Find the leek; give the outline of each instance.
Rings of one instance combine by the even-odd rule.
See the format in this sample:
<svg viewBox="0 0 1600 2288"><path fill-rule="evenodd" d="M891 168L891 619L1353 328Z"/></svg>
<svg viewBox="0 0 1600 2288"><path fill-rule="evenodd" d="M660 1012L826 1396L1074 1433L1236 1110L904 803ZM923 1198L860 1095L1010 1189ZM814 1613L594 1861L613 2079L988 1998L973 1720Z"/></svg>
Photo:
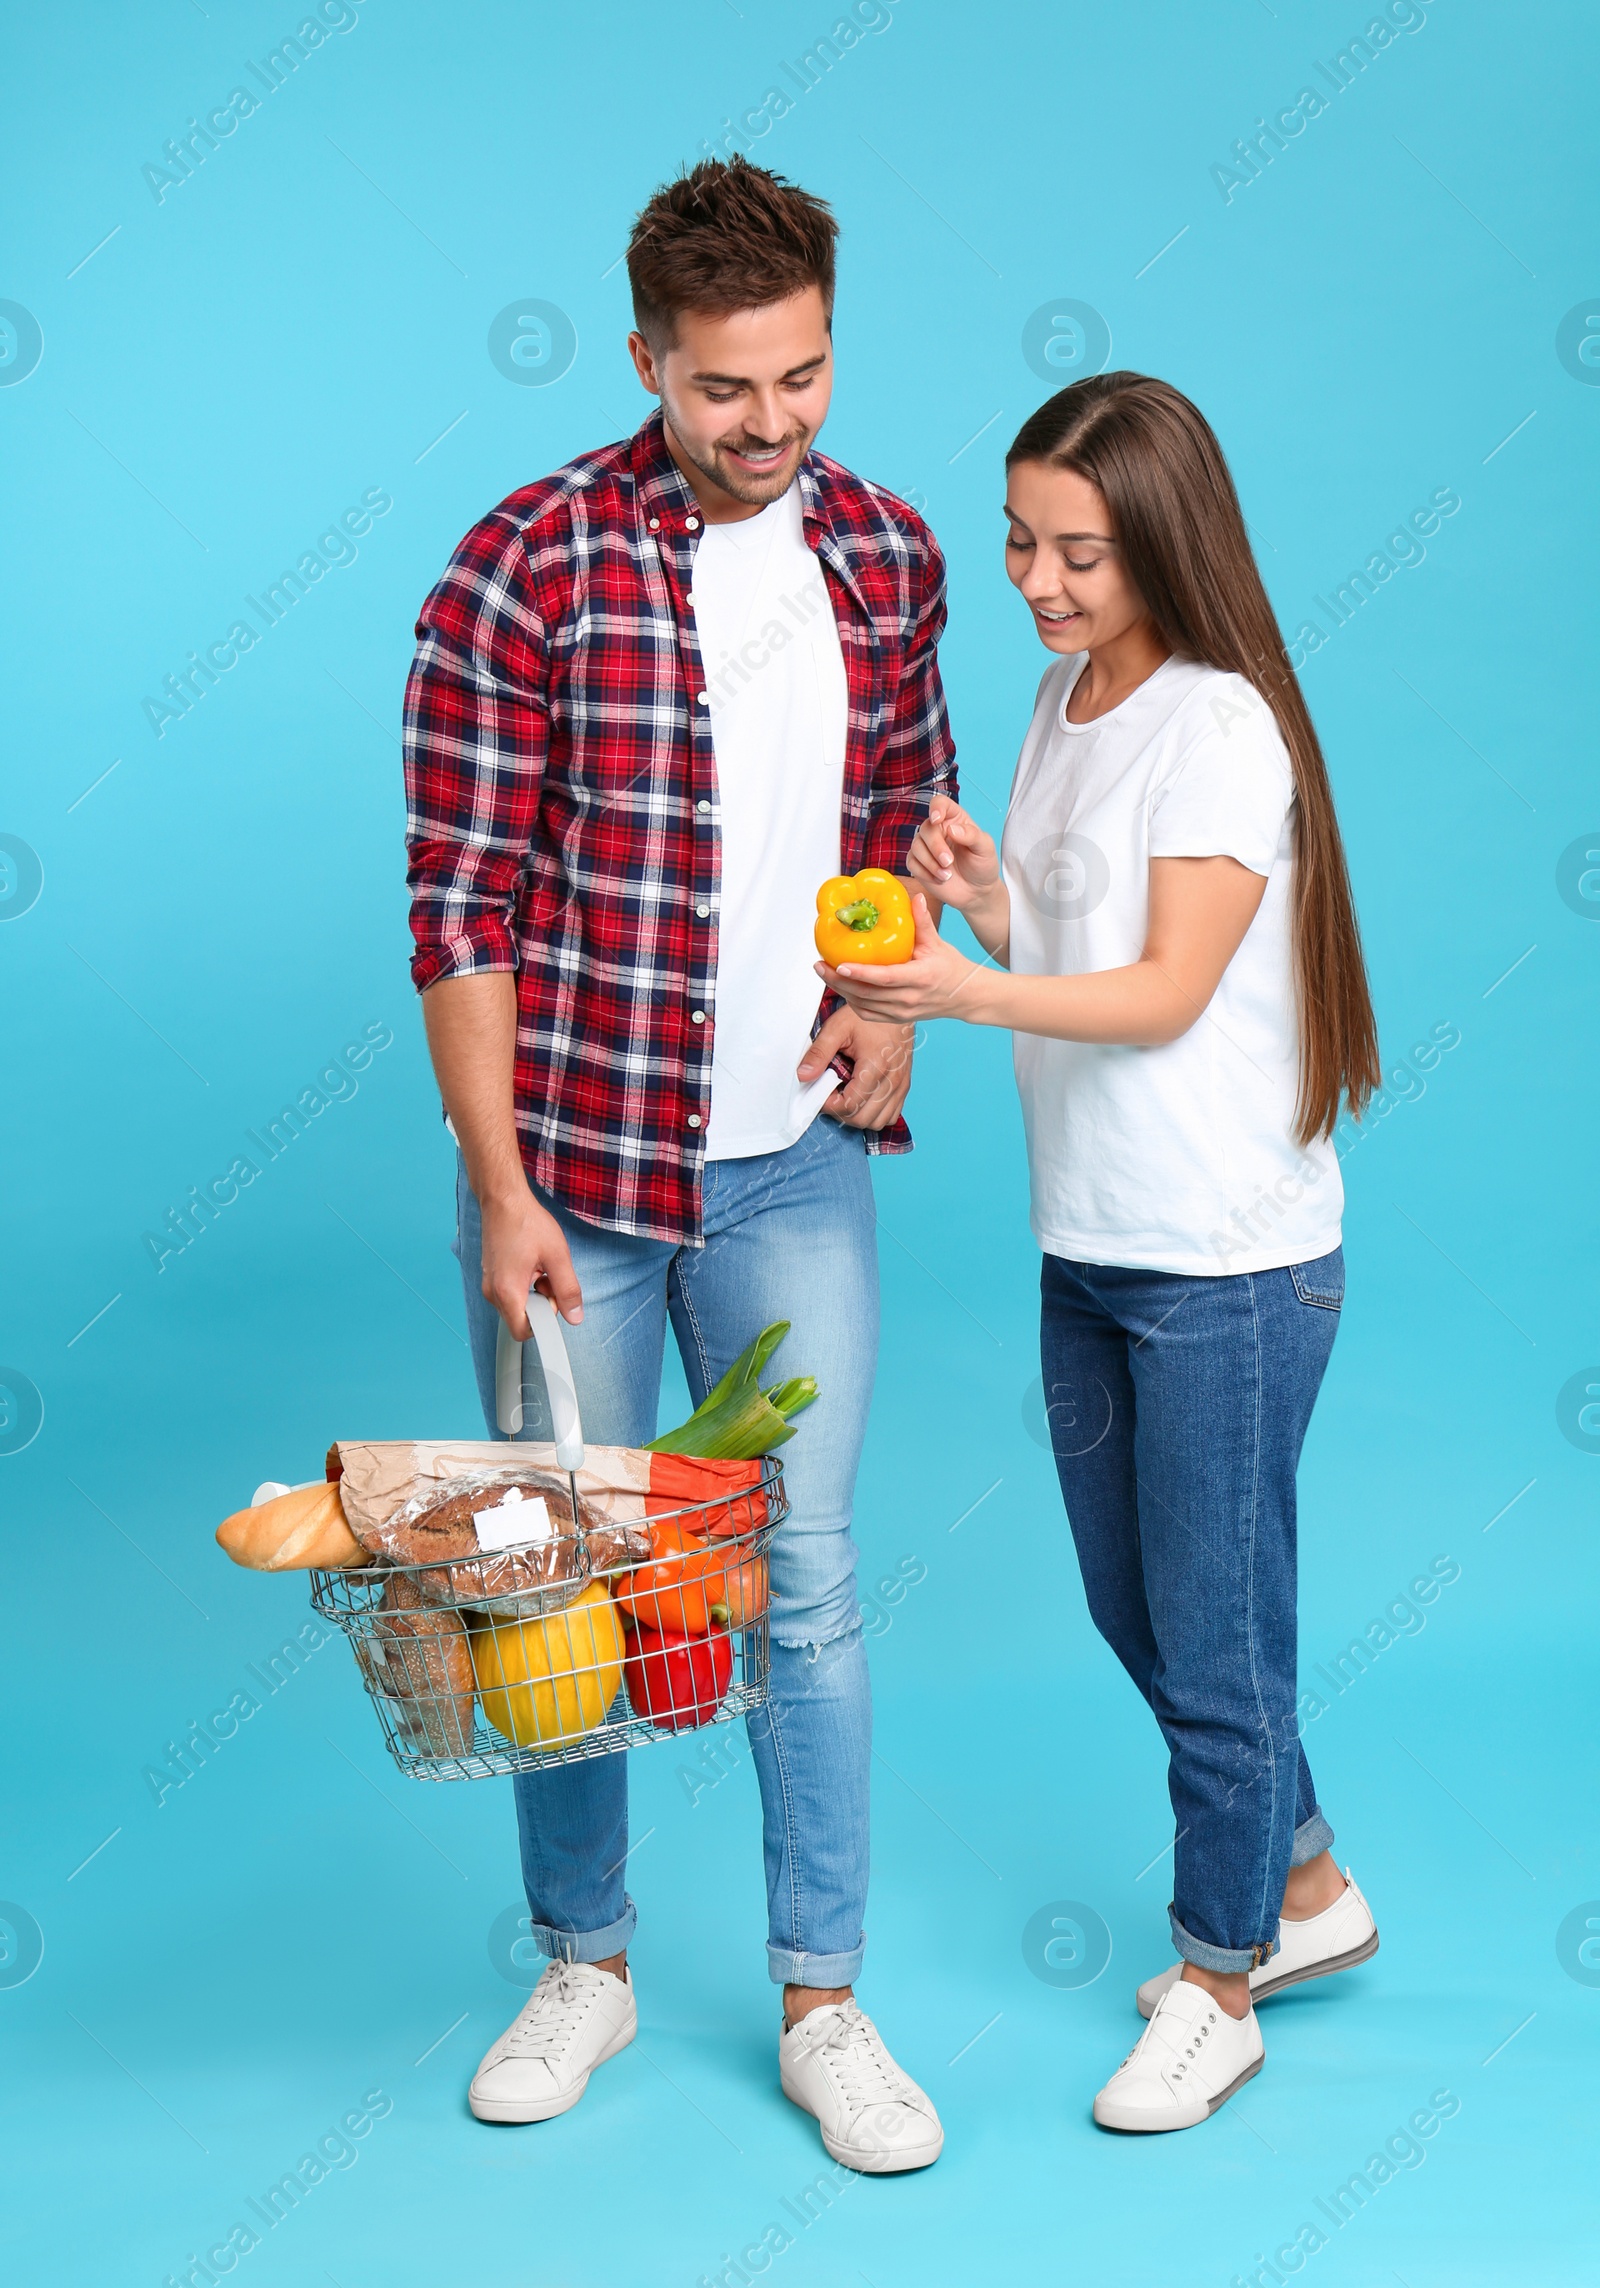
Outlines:
<svg viewBox="0 0 1600 2288"><path fill-rule="evenodd" d="M802 1375L761 1390L759 1377L787 1333L791 1322L778 1322L764 1329L739 1357L684 1424L654 1440L642 1450L701 1458L754 1459L776 1448L794 1435L796 1425L789 1419L814 1401L819 1392L815 1378Z"/></svg>

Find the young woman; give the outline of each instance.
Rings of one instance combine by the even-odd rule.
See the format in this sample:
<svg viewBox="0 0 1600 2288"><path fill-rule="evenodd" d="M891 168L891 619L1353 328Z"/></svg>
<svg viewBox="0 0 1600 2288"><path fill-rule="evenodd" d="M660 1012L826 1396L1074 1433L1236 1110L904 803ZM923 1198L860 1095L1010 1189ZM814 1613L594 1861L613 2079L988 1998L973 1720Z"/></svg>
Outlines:
<svg viewBox="0 0 1600 2288"><path fill-rule="evenodd" d="M1109 2129L1163 2131L1200 2123L1263 2064L1255 2000L1371 1957L1379 1939L1362 1893L1335 1863L1296 1725L1296 1466L1343 1299L1342 1187L1330 1136L1343 1101L1359 1113L1379 1077L1374 1025L1338 825L1321 751L1253 560L1232 480L1213 433L1193 404L1160 380L1114 372L1066 388L1025 423L1008 456L1006 567L1051 654L1015 778L1001 849L949 798L936 798L911 850L919 934L904 967L822 972L863 1016L908 1023L943 1015L1011 1029L1028 1140L1033 1229L1043 1253L1042 1359L1052 1443L1093 1620L1149 1703L1167 1741L1176 1837L1171 1929L1179 1961L1138 1989L1147 2031L1095 2100L1094 2118ZM935 933L941 905L956 907L992 960L975 964Z"/></svg>

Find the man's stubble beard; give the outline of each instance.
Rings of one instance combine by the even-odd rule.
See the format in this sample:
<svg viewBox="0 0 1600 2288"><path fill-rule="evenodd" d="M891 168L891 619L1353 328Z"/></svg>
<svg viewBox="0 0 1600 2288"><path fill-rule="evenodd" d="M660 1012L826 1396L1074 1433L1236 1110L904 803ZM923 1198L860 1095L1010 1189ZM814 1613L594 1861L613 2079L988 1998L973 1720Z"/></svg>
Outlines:
<svg viewBox="0 0 1600 2288"><path fill-rule="evenodd" d="M781 464L784 473L768 479L752 479L726 465L718 454L704 455L687 440L673 417L672 411L663 394L663 416L682 455L697 471L743 505L764 507L783 497L793 483L799 464L815 433L803 428L796 439L791 441L790 452L797 443L799 448L792 461Z"/></svg>

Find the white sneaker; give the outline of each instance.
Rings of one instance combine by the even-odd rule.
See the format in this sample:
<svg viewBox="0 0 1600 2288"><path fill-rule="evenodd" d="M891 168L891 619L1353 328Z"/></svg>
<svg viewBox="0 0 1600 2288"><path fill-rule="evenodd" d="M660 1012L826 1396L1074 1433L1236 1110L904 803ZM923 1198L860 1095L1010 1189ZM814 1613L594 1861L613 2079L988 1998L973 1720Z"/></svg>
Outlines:
<svg viewBox="0 0 1600 2288"><path fill-rule="evenodd" d="M631 2043L638 2027L635 1998L626 1967L621 1979L597 1966L553 1960L546 1968L526 2005L482 2059L468 2092L471 2112L487 2122L524 2123L549 2119L571 2109L583 2095L591 2071Z"/></svg>
<svg viewBox="0 0 1600 2288"><path fill-rule="evenodd" d="M943 2131L932 2101L894 2062L873 2023L853 2000L818 2007L780 2035L780 2079L784 2095L819 2121L824 2147L832 2158L865 2173L892 2173L923 2168L938 2159L943 2143Z"/></svg>
<svg viewBox="0 0 1600 2288"><path fill-rule="evenodd" d="M1202 2122L1262 2068L1264 2048L1253 2008L1240 2020L1233 2019L1204 1988L1191 1982L1176 1982L1165 1992L1136 2047L1094 2100L1093 2118L1101 2127L1134 2132L1155 2132L1182 2129Z"/></svg>
<svg viewBox="0 0 1600 2288"><path fill-rule="evenodd" d="M1340 1897L1318 1915L1301 1920L1280 1919L1278 1948L1270 1960L1249 1974L1249 1990L1252 2007L1291 1985L1341 1971L1370 1959L1379 1949L1379 1935L1366 1900L1346 1869L1346 1888ZM1180 1979L1182 1963L1176 1963L1138 1987L1136 2001L1140 2016L1150 2018L1163 1995Z"/></svg>

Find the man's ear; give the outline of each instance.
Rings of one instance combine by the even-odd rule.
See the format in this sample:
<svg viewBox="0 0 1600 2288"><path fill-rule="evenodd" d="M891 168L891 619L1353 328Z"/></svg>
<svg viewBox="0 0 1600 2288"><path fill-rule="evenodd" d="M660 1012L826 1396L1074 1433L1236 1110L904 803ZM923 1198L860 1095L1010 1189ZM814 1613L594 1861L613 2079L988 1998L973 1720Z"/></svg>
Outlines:
<svg viewBox="0 0 1600 2288"><path fill-rule="evenodd" d="M654 354L642 333L635 329L628 336L627 345L642 386L653 395L661 395L660 378Z"/></svg>

